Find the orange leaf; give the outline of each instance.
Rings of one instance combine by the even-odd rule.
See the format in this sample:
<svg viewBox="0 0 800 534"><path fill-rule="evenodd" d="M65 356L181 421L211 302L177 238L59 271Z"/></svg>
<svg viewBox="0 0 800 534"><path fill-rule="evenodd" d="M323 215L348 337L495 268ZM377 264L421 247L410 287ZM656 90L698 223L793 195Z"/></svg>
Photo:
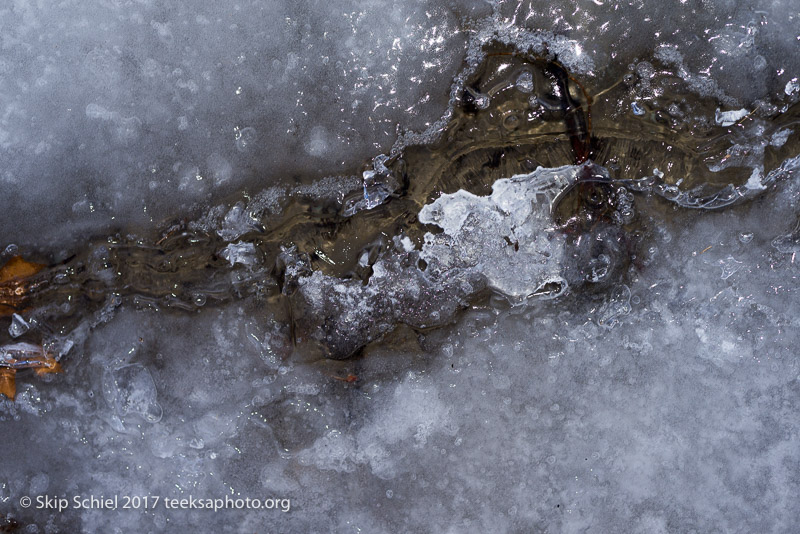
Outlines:
<svg viewBox="0 0 800 534"><path fill-rule="evenodd" d="M0 270L0 283L4 283L16 279L23 279L31 276L41 271L46 266L24 260L21 256L13 256Z"/></svg>
<svg viewBox="0 0 800 534"><path fill-rule="evenodd" d="M30 289L30 285L26 286L25 279L29 278L42 270L46 266L30 262L23 259L19 256L15 256L8 261L0 270L0 317L5 317L11 315L22 307L28 297L27 293Z"/></svg>
<svg viewBox="0 0 800 534"><path fill-rule="evenodd" d="M16 369L0 368L0 394L5 395L9 400L14 400L16 392L15 381L15 377Z"/></svg>

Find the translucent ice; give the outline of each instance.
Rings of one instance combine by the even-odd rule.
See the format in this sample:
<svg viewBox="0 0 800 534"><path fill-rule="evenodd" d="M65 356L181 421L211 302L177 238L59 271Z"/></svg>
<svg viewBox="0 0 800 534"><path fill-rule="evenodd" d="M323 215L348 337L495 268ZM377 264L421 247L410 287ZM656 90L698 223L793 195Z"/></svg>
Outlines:
<svg viewBox="0 0 800 534"><path fill-rule="evenodd" d="M25 333L30 329L30 325L23 317L18 314L14 313L12 316L12 320L9 329L9 334L12 338L16 338L21 336Z"/></svg>
<svg viewBox="0 0 800 534"><path fill-rule="evenodd" d="M595 2L251 2L171 1L38 2L16 0L0 7L0 137L3 238L58 264L83 248L86 236L151 235L162 218L203 219L191 228L206 233L238 274L258 239L282 232L272 218L288 205L316 217L301 233L277 235L275 249L301 240L318 241L275 265L283 294L224 301L186 314L133 311L128 299L116 296L94 330L78 334L64 373L34 384L20 372L17 402L0 401L0 430L11 459L0 466L0 528L42 532L170 531L177 524L208 531L362 532L586 532L795 532L797 523L798 316L797 305L797 138L798 16L795 1ZM594 154L636 199L612 215L619 234L604 231L595 220L555 220L573 192L570 168L533 171L574 161L567 127L546 117L560 112L566 101L549 95L548 78L510 70L495 91L463 89L493 41L513 44L492 58L511 67L523 53L563 64L579 83L568 86L576 98L593 100ZM418 152L418 170L436 162L430 151L453 150L442 184L415 198L429 228L389 234L363 251L354 244L355 272L339 272L313 251L339 238L352 216L376 223L399 202L398 189L375 164L369 181L360 166L378 151L397 156L415 139L429 143ZM253 510L214 514L185 510L25 510L17 505L23 495L77 493L113 495L292 497L292 514ZM297 341L316 340L343 358L399 324L410 324L354 360L330 362ZM456 105L472 97L476 117L456 140L444 136ZM510 306L531 294L564 296L529 306ZM78 309L95 294L82 291L70 305ZM487 286L504 299L474 299ZM675 140L695 139L684 159ZM615 258L635 254L629 269L619 269ZM118 356L122 337L137 355ZM525 165L506 173L512 155ZM291 302L285 309L268 301L280 297ZM519 136L526 120L535 136ZM791 121L773 123L788 108ZM680 206L728 209L691 211Z"/></svg>
<svg viewBox="0 0 800 534"><path fill-rule="evenodd" d="M443 195L420 210L419 219L423 223L436 225L442 229L442 233L427 233L420 257L427 262L429 271L435 276L447 276L448 271L459 269L471 270L484 276L490 288L517 302L535 294L546 284L557 283L567 288L561 269L564 247L564 237L553 230L551 216L551 204L560 193L577 180L581 167L565 167L551 170L540 169L532 173L499 180L492 185L492 195L481 197L464 191Z"/></svg>
<svg viewBox="0 0 800 534"><path fill-rule="evenodd" d="M227 241L232 241L248 232L259 229L258 222L249 214L244 203L241 202L234 205L223 218L222 225L217 231L220 236Z"/></svg>
<svg viewBox="0 0 800 534"><path fill-rule="evenodd" d="M241 264L251 268L258 263L259 259L257 251L254 245L251 243L238 242L240 243L232 243L220 252L220 256L229 262L232 267L236 264Z"/></svg>
<svg viewBox="0 0 800 534"><path fill-rule="evenodd" d="M162 418L162 409L157 400L157 392L155 384L148 369L140 364L129 364L106 372L104 379L104 394L107 400L114 408L117 415L124 418L130 415L136 415L140 416L149 423L156 423Z"/></svg>
<svg viewBox="0 0 800 534"><path fill-rule="evenodd" d="M787 254L795 254L800 252L800 222L799 220L793 231L787 234L776 237L772 242L772 244L779 252Z"/></svg>
<svg viewBox="0 0 800 534"><path fill-rule="evenodd" d="M800 85L796 78L787 82L784 91L787 96L792 96L800 92Z"/></svg>

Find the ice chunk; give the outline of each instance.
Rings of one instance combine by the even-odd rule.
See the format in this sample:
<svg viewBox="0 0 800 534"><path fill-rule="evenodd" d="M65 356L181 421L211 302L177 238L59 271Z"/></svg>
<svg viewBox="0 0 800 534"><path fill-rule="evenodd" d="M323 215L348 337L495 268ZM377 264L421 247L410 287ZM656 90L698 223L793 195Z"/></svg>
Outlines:
<svg viewBox="0 0 800 534"><path fill-rule="evenodd" d="M748 110L743 108L743 109L727 111L721 111L718 107L715 113L715 122L721 126L731 126L749 114Z"/></svg>
<svg viewBox="0 0 800 534"><path fill-rule="evenodd" d="M787 129L782 129L774 133L771 137L769 143L771 146L778 147L782 147L787 141L792 132L792 129L785 128Z"/></svg>
<svg viewBox="0 0 800 534"><path fill-rule="evenodd" d="M399 241L400 246L402 246L403 250L406 252L411 252L415 248L411 240L406 236L403 236Z"/></svg>
<svg viewBox="0 0 800 534"><path fill-rule="evenodd" d="M534 172L496 181L491 195L482 198L464 190L443 195L434 202L423 207L419 215L420 222L439 226L444 232L437 234L427 233L420 257L427 262L430 271L441 276L448 271L456 269L468 269L483 274L491 288L517 302L537 293L547 284L559 283L566 286L561 270L565 240L561 233L554 231L551 219L551 202L575 180L582 167L567 166L555 169L538 169Z"/></svg>
<svg viewBox="0 0 800 534"><path fill-rule="evenodd" d="M524 93L531 93L534 88L534 80L531 71L524 71L517 77L515 85L518 90Z"/></svg>
<svg viewBox="0 0 800 534"><path fill-rule="evenodd" d="M157 390L153 379L147 368L140 364L129 364L106 372L104 379L104 394L106 399L113 408L118 416L123 418L130 415L140 415L146 422L157 423L162 417L162 409L157 400Z"/></svg>
<svg viewBox="0 0 800 534"><path fill-rule="evenodd" d="M763 190L767 187L762 183L763 173L761 166L756 166L753 170L748 180L745 184L745 188L752 190Z"/></svg>
<svg viewBox="0 0 800 534"><path fill-rule="evenodd" d="M12 338L17 338L23 335L30 329L30 325L23 317L16 313L12 314L12 321L10 325L8 330L9 334Z"/></svg>
<svg viewBox="0 0 800 534"><path fill-rule="evenodd" d="M218 235L227 241L231 241L238 238L246 233L260 229L260 225L248 212L244 203L238 202L230 209L223 219L221 227L217 231Z"/></svg>
<svg viewBox="0 0 800 534"><path fill-rule="evenodd" d="M229 262L231 266L233 266L238 263L248 267L252 267L259 263L259 257L254 243L244 242L230 244L220 252L220 256Z"/></svg>
<svg viewBox="0 0 800 534"><path fill-rule="evenodd" d="M486 94L477 92L472 87L467 87L465 91L465 98L470 99L473 105L478 109L482 110L488 108L491 102L490 96Z"/></svg>
<svg viewBox="0 0 800 534"><path fill-rule="evenodd" d="M372 265L372 273L366 284L358 279L343 279L326 275L319 271L311 272L309 266L292 250L284 251L283 261L286 266L284 292L290 295L293 310L295 339L299 342L310 341L320 343L326 355L333 358L347 358L368 343L393 330L398 323L423 328L442 325L451 320L465 298L486 287L480 274L467 269L452 269L444 275L420 270L418 251L404 251L399 241L399 249L386 253Z"/></svg>
<svg viewBox="0 0 800 534"><path fill-rule="evenodd" d="M616 194L603 190L592 214L578 210L589 217L594 238L581 240L569 245L570 261L565 261L568 246L567 235L555 220L554 207L562 205L564 197L576 201L571 188L581 178L590 187L609 185L607 170L592 164L534 171L495 181L491 195L479 196L463 190L442 196L421 208L419 222L439 226L443 232L425 234L421 250L417 251L409 239L400 237L370 265L369 255L362 254L359 261L361 269L372 268L366 280L337 278L315 270L293 249L285 249L282 259L285 269L283 292L291 298L296 340L320 342L328 357L343 358L351 355L359 348L389 332L400 322L420 329L446 324L469 298L487 287L516 306L530 299L553 298L564 294L571 280L603 284L620 267L622 255L612 231L617 217L614 210ZM584 233L579 215L572 219L575 235ZM590 273L580 270L594 257Z"/></svg>
<svg viewBox="0 0 800 534"><path fill-rule="evenodd" d="M371 170L362 172L362 189L347 196L344 200L342 213L345 217L349 217L360 211L372 209L382 204L386 201L397 186L393 179L388 175Z"/></svg>

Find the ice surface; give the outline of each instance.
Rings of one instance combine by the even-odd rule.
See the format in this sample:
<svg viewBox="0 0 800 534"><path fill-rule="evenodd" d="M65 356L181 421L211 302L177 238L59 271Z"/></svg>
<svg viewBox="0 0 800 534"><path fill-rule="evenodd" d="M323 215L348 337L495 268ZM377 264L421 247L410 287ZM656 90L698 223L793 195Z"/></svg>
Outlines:
<svg viewBox="0 0 800 534"><path fill-rule="evenodd" d="M295 340L300 343L318 343L325 357L341 359L355 355L363 346L393 331L399 322L417 328L437 327L452 321L457 311L466 305L468 297L475 295L486 287L485 277L479 271L454 265L448 270L430 274L419 267L420 252L414 250L406 251L401 239L395 238L393 250L376 261L371 267L372 272L366 284L357 279L344 280L315 271L311 272L302 259L289 253L284 260L292 269L287 269L285 289L291 287L290 299L294 324Z"/></svg>
<svg viewBox="0 0 800 534"><path fill-rule="evenodd" d="M157 394L156 388L151 375L147 369L139 364L132 364L123 366L108 372L104 379L104 394L108 403L114 407L117 416L124 418L129 415L141 415L147 422L154 423L158 422L162 416L162 409L156 400Z"/></svg>
<svg viewBox="0 0 800 534"><path fill-rule="evenodd" d="M744 109L725 111L720 111L718 107L715 116L715 120L719 125L724 126L730 126L734 124L748 115L748 110L743 108Z"/></svg>
<svg viewBox="0 0 800 534"><path fill-rule="evenodd" d="M265 367L255 345L246 340L250 311L236 307L168 320L170 335L154 336L168 326L157 315L125 313L99 331L88 348L95 355L139 347L138 334L149 333L150 345L134 351L136 375L148 368L165 409L163 419L123 433L101 419L117 410L96 397L104 377L89 365L76 366L57 383L21 393L28 409L4 402L3 417L21 417L8 445L37 450L15 464L6 494L12 500L40 486L41 463L59 458L48 471L49 494L136 492L174 496L213 495L224 492L292 497L292 513L236 512L237 526L295 531L322 528L332 530L522 530L531 527L561 531L749 531L792 532L799 512L794 497L799 489L793 468L797 462L795 405L800 368L797 362L796 263L772 247L771 240L792 230L784 221L799 193L786 186L758 202L727 212L690 214L661 221L657 260L636 273L622 301L628 308L609 329L600 323L610 308L552 300L552 310L523 313L476 308L456 325L426 335L421 347L376 347L365 359L335 367L307 367L286 360L280 368ZM95 512L43 513L56 527L77 518L86 530L106 529L130 521L157 532L174 523L212 525L219 531L240 532L221 516L162 510L149 514ZM742 263L740 269L723 279L720 268L730 255ZM763 212L768 205L777 217L765 222ZM331 378L357 374L353 384ZM743 244L740 233L754 234Z"/></svg>
<svg viewBox="0 0 800 534"><path fill-rule="evenodd" d="M119 223L158 221L207 198L208 187L181 187L187 168L224 194L252 185L259 189L281 181L286 172L301 172L316 178L340 170L392 145L400 119L407 128L424 128L427 114L440 114L447 98L445 89L460 66L465 37L458 27L461 16L469 14L471 2L464 2L454 11L445 6L428 6L419 3L389 4L380 1L294 4L246 2L223 7L211 1L172 2L168 10L151 1L69 3L52 6L21 0L0 7L3 55L0 61L0 149L6 162L2 173L3 207L12 218L22 218L26 210L49 210L63 227L41 219L8 231L7 239L28 241L44 231L54 239L76 238L75 231L94 233ZM66 223L73 205L84 200L92 204L91 215ZM305 154L311 157L286 157L290 154Z"/></svg>
<svg viewBox="0 0 800 534"><path fill-rule="evenodd" d="M327 357L340 358L352 356L358 349L392 331L398 322L418 329L439 326L453 320L456 311L486 288L515 305L545 297L554 298L566 293L570 284L568 278L584 272L584 268L569 269L565 260L570 251L564 228L554 221L553 214L560 198L588 180L608 185L608 172L599 165L587 164L551 169L539 168L532 172L494 181L491 195L480 196L464 191L442 195L419 210L418 221L443 231L425 233L419 251L408 236L394 236L392 245L370 262L368 251L363 251L358 266L369 273L365 279L336 277L313 269L307 259L293 248L285 250L280 261L286 268L282 290L291 300L296 342L318 341ZM599 213L586 213L593 228L583 240L583 255L590 265L587 273L576 281L596 283L607 280L615 269L616 259L594 250L614 239L612 227L603 224ZM604 216L614 218L631 217L629 204L621 203L620 209ZM624 187L616 195L626 200ZM604 209L608 203L601 202L599 208ZM576 258L582 247L575 247ZM613 253L613 245L606 252Z"/></svg>
<svg viewBox="0 0 800 534"><path fill-rule="evenodd" d="M729 2L713 2L700 7L690 2L648 9L624 3L562 3L457 1L445 3L313 2L306 5L247 2L224 8L212 1L173 2L168 11L149 1L130 3L92 1L45 6L28 0L19 0L1 8L3 57L0 63L0 149L6 162L2 175L4 212L18 221L28 211L52 213L53 218L40 218L7 230L6 239L27 242L42 233L55 240L102 232L119 224L155 222L207 199L209 194L223 194L246 187L259 189L280 182L286 173L329 174L387 149L395 140L397 125L418 131L439 118L446 104L446 91L467 51L467 35L528 43L533 51L549 50L572 69L611 80L633 60L649 57L659 45L668 48L698 89L711 85L728 100L750 103L778 90L791 94L798 74L796 39L797 15L790 0L739 8ZM181 187L188 168L212 186ZM72 217L72 206L85 202L88 207L81 217Z"/></svg>
<svg viewBox="0 0 800 534"><path fill-rule="evenodd" d="M379 171L365 178L361 163L416 139L433 139L444 121L453 76L479 61L482 43L494 38L562 61L596 94L631 72L641 90L623 111L687 125L717 116L695 117L681 105L660 116L649 107L667 80L688 88L686 103L703 94L716 100L732 142L706 164L722 172L736 164L753 169L745 203L740 190L702 205L722 210L684 210L657 195L631 190L641 249L622 273L611 251L589 255L551 227L547 209L577 168L543 170L496 181L490 193L442 192L426 200L419 219L431 227L422 243L403 234L386 236L388 253L360 265L373 270L366 282L313 272L286 242L287 278L297 283L292 310L274 310L252 297L183 314L139 310L115 297L64 340L64 374L39 377L19 372L17 401L0 400L0 432L6 457L0 464L0 531L10 517L29 532L171 532L180 527L225 532L795 532L800 516L798 313L800 158L778 151L797 138L796 123L768 132L765 121L800 98L796 2L683 2L662 5L618 2L331 2L319 3L172 1L168 9L152 0L47 3L15 0L0 7L0 204L5 251L2 259L39 249L65 260L91 234L146 233L168 215L225 240L219 254L241 272L258 262L246 239L293 199L333 200L362 216L390 198ZM290 498L292 511L260 510L56 510L22 509L20 497L43 495ZM335 363L294 347L293 338L340 339L343 355L385 335L398 322L411 325L367 347L360 358ZM598 287L511 306L547 282L576 275ZM467 302L487 285L509 299ZM531 81L521 76L514 87L525 93ZM325 312L302 320L306 305ZM23 337L64 334L33 329Z"/></svg>

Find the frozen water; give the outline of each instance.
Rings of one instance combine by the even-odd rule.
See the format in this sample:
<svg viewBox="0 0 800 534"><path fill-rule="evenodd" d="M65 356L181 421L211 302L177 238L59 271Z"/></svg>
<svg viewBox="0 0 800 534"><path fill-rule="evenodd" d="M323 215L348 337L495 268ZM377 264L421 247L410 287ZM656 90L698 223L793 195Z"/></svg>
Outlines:
<svg viewBox="0 0 800 534"><path fill-rule="evenodd" d="M150 423L157 423L162 417L162 409L156 400L157 394L155 384L149 371L140 364L132 364L123 366L108 372L104 379L104 392L107 402L114 407L116 414L123 418L129 415L139 415L146 421Z"/></svg>
<svg viewBox="0 0 800 534"><path fill-rule="evenodd" d="M174 2L167 11L150 1L129 3L92 1L86 4L51 6L20 0L0 8L3 49L0 89L0 146L6 162L2 176L4 210L14 219L24 218L21 205L60 214L62 228L41 218L7 231L6 239L29 241L42 232L60 240L102 231L122 220L141 224L173 215L176 207L188 208L206 193L181 187L181 168L197 168L201 176L214 175L215 185L224 192L279 183L287 172L319 177L392 146L400 118L406 127L420 128L446 104L446 87L459 68L465 39L457 25L473 10L468 1L456 8L375 2L313 3L307 5L242 3L224 9L212 1ZM95 205L94 217L67 221L70 207L83 199ZM47 201L40 193L46 189L54 194ZM306 154L312 157L286 157L290 154Z"/></svg>
<svg viewBox="0 0 800 534"><path fill-rule="evenodd" d="M793 79L787 82L784 90L786 95L791 96L799 92L800 92L800 84L798 84L797 79Z"/></svg>
<svg viewBox="0 0 800 534"><path fill-rule="evenodd" d="M23 317L16 313L12 315L11 323L8 330L9 334L12 338L17 338L21 336L30 329L30 325Z"/></svg>
<svg viewBox="0 0 800 534"><path fill-rule="evenodd" d="M213 250L238 273L270 268L249 240L293 201L348 207L319 217L321 226L340 216L374 217L402 184L387 183L380 157L365 174L362 163L380 152L392 155L414 140L434 140L449 117L448 102L481 58L481 45L495 39L558 60L579 76L597 103L617 81L630 88L618 111L682 133L716 123L731 130L722 147L700 163L721 175L735 167L748 168L747 186L694 202L676 184L618 192L615 226L637 228L627 241L592 221L581 221L592 232L566 235L553 229L553 208L584 166L572 166L503 177L482 191L437 190L419 203L425 235L387 234L378 258L362 254L363 279L326 275L284 242L284 275L292 306L280 310L253 296L180 314L137 309L117 296L72 332L49 332L24 310L6 319L12 330L23 316L35 327L19 335L28 351L43 350L33 340L56 338L64 374L39 376L19 370L16 401L0 400L0 431L7 456L0 464L0 531L13 519L29 532L173 532L177 526L220 532L795 532L800 519L797 405L800 401L798 273L800 184L796 121L771 127L771 118L798 101L797 2L682 2L662 6L625 2L274 2L171 1L169 8L149 0L48 3L16 0L0 7L0 179L4 248L3 258L39 253L57 263L81 248L87 235L148 235L163 217L225 241ZM52 495L291 499L291 510L154 510L23 509L20 498ZM372 339L359 358L333 362L295 341L337 339L336 355L349 355ZM514 91L533 94L535 79L514 77ZM716 102L705 115L691 107L701 95ZM492 94L475 93L476 108L490 109ZM681 98L662 106L658 98L677 87ZM468 300L488 288L505 299ZM648 180L670 170L660 164L647 166ZM634 146L638 160L647 163L653 149ZM679 205L723 208L717 211L681 209ZM560 298L522 300L549 291ZM632 255L630 265L619 266L616 255Z"/></svg>
<svg viewBox="0 0 800 534"><path fill-rule="evenodd" d="M19 0L2 7L3 58L0 64L2 104L0 144L6 163L2 174L4 213L19 221L30 211L58 214L58 225L42 217L6 230L5 239L28 242L40 234L54 241L105 231L123 221L144 224L173 215L174 207L188 209L208 192L180 187L183 174L173 167L196 168L224 193L245 187L260 189L280 182L287 173L329 173L386 149L396 140L396 126L419 130L438 119L447 101L447 88L468 51L467 38L525 41L532 50L556 52L562 62L599 80L613 79L634 60L650 57L659 45L695 86L744 105L777 91L793 94L798 68L795 39L797 16L788 0L748 9L729 2L711 2L701 9L689 2L651 10L616 2L557 3L460 1L447 3L324 2L305 5L241 3L228 11L209 1L177 2L166 12L152 2L88 2L76 8L70 3L55 7ZM71 207L84 200L95 206L90 217L71 217Z"/></svg>
<svg viewBox="0 0 800 534"><path fill-rule="evenodd" d="M726 111L722 111L718 108L715 114L715 121L722 126L731 126L748 115L748 109L743 109Z"/></svg>
<svg viewBox="0 0 800 534"><path fill-rule="evenodd" d="M794 254L800 251L800 220L792 232L787 234L778 236L772 241L772 245L779 251L782 253L787 253Z"/></svg>
<svg viewBox="0 0 800 534"><path fill-rule="evenodd" d="M480 273L486 280L489 287L517 302L541 292L544 286L555 283L561 286L560 292L566 290L567 284L562 273L564 238L552 228L550 209L554 199L570 185L576 182L582 167L566 167L552 170L539 169L530 174L497 180L492 186L492 194L487 197L480 197L464 191L441 196L434 202L423 207L419 215L420 222L439 226L444 232L435 234L427 233L420 257L425 260L431 273L443 277L448 276L448 272L463 269Z"/></svg>
<svg viewBox="0 0 800 534"><path fill-rule="evenodd" d="M364 345L392 331L397 322L423 329L446 324L467 300L487 288L516 305L531 299L545 297L554 298L565 293L569 285L565 259L568 248L563 229L552 221L559 200L583 179L608 184L608 171L594 164L550 169L539 168L531 173L494 181L491 195L480 196L464 191L442 195L419 211L418 222L442 228L441 233L426 232L419 251L408 236L394 236L391 247L371 261L369 252L364 251L359 259L359 267L367 272L366 279L343 279L312 269L310 263L294 249L284 251L281 260L286 267L283 292L291 298L296 340L320 342L326 356L336 358L350 357ZM596 234L583 249L595 249L614 232L603 224L600 210L586 215ZM591 275L583 278L595 283L606 280L616 269L609 255L600 254L599 265L592 264ZM322 260L334 263L319 252L315 252Z"/></svg>
<svg viewBox="0 0 800 534"><path fill-rule="evenodd" d="M344 208L342 212L344 216L351 216L360 211L372 209L382 204L386 201L397 186L398 185L384 175L373 170L369 170L362 173L362 190L351 195L345 201Z"/></svg>
<svg viewBox="0 0 800 534"><path fill-rule="evenodd" d="M250 267L255 266L259 261L258 255L255 246L251 243L232 243L220 252L220 256L229 262L232 267L237 264L241 264Z"/></svg>
<svg viewBox="0 0 800 534"><path fill-rule="evenodd" d="M240 202L231 207L227 214L224 217L221 227L216 231L222 238L228 241L232 241L249 232L259 228L257 221L245 208L244 204Z"/></svg>

